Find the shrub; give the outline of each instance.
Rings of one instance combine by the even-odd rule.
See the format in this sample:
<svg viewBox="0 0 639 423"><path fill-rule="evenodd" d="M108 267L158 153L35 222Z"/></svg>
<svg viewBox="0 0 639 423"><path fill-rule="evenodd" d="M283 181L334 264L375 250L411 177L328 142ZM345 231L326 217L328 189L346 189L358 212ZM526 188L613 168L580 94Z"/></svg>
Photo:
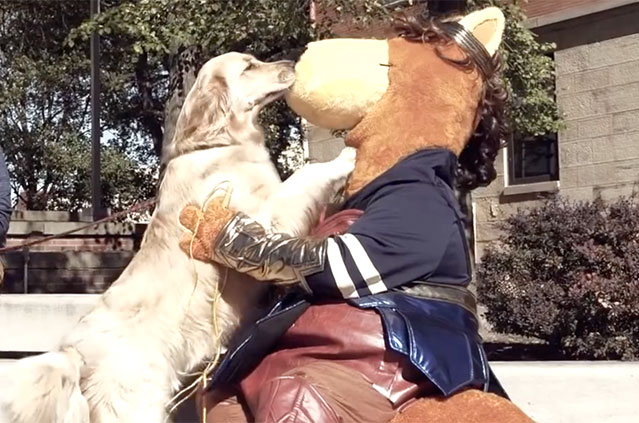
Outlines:
<svg viewBox="0 0 639 423"><path fill-rule="evenodd" d="M502 226L503 234L501 241L488 250L477 270L479 299L487 308L487 320L499 331L537 337L573 357L584 358L632 360L639 358L639 204L633 199L620 199L610 205L599 201L584 203L572 203L562 199L554 199L535 209L519 212L505 221Z"/></svg>

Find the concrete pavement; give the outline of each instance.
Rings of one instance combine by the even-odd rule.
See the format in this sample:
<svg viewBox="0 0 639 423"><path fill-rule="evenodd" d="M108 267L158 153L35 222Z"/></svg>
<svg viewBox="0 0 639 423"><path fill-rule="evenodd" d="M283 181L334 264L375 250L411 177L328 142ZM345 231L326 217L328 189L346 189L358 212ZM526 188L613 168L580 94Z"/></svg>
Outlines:
<svg viewBox="0 0 639 423"><path fill-rule="evenodd" d="M628 423L639 422L639 362L572 361L550 362L492 362L494 371L513 401L537 422L544 423Z"/></svg>

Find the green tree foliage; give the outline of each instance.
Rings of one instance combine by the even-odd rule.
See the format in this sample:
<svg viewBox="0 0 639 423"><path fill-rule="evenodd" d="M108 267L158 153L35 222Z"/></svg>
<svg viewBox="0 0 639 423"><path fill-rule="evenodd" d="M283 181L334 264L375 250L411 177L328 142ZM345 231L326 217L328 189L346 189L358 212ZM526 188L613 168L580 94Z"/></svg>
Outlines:
<svg viewBox="0 0 639 423"><path fill-rule="evenodd" d="M208 58L232 50L252 53L262 60L274 60L314 39L331 36L335 24L364 27L386 23L391 13L381 0L317 0L314 5L319 19L312 26L309 17L311 0L101 0L102 13L93 21L88 20L88 1L16 0L0 3L0 140L14 174L15 189L30 208L77 208L87 205L89 189L88 91L89 87L88 41L93 30L101 34L102 68L103 131L109 140L103 147L103 186L108 206L120 208L151 195L155 168L164 143L170 140L179 109L200 65ZM514 99L513 115L514 129L523 135L555 131L560 124L553 96L553 62L546 56L551 46L539 44L522 23L523 16L516 0L468 0L469 9L495 4L505 11L509 23L502 51L507 60L506 72ZM282 104L266 110L262 117L272 155L276 157L293 142L300 142L299 120Z"/></svg>
<svg viewBox="0 0 639 423"><path fill-rule="evenodd" d="M206 59L230 51L248 52L263 60L273 60L282 57L289 52L302 47L315 38L330 33L330 24L347 14L367 18L378 15L385 10L373 1L324 0L316 2L317 8L335 10L331 17L318 25L312 25L309 16L311 2L306 0L123 0L103 2L104 10L95 21L88 21L72 32L68 44L86 43L93 31L98 31L103 41L103 69L112 85L112 91L119 93L119 97L110 98L107 108L114 120L125 126L135 123L151 137L156 154L161 155L162 146L170 140L175 119L184 96L190 86L187 80ZM292 126L299 127L299 119L279 104L274 110L265 112L267 140L274 156L286 148L291 140L288 135ZM180 53L189 48L196 51L195 60L182 61Z"/></svg>
<svg viewBox="0 0 639 423"><path fill-rule="evenodd" d="M106 107L113 119L123 126L138 124L152 139L156 154L160 155L164 136L164 115L167 102L175 90L187 91L189 87L180 83L170 84L171 74L194 72L184 68L190 66L199 67L205 59L229 51L249 52L263 59L267 59L284 50L302 45L310 39L310 30L306 8L294 1L254 1L144 0L133 1L104 2L103 11L95 21L86 23L73 32L69 44L85 43L94 29L100 33L103 44L103 71L112 85L112 91L119 94L110 98ZM198 52L195 63L180 63L176 56L183 48L196 47ZM174 75L177 80L185 75Z"/></svg>
<svg viewBox="0 0 639 423"><path fill-rule="evenodd" d="M391 12L405 10L410 7L401 3L375 0L318 0L315 7L322 19L313 28L309 24L309 6L311 2L307 0L122 0L104 3L108 6L96 22L87 22L74 35L75 39L88 39L92 30L99 30L106 44L105 67L111 70L113 80L120 81L119 93L130 93L131 98L117 102L120 122L125 117L136 119L153 136L156 153L161 151L163 119L162 112L171 92L168 82L174 57L181 47L197 46L203 59L234 50L249 52L264 60L280 57L282 53L303 46L312 39L330 36L332 27L337 23L348 21L350 26L365 27L372 23L381 24L393 16ZM505 72L513 98L512 118L514 131L524 136L555 132L561 123L554 98L554 68L552 60L548 55L554 46L537 42L533 33L523 25L525 18L518 0L467 0L467 11L492 5L500 7L506 15L507 27L502 52L506 63ZM281 135L287 131L278 125L266 132L275 153L281 151L288 143ZM297 123L291 115L289 120L277 115L276 121L286 126ZM400 5L392 11L383 5L392 3Z"/></svg>
<svg viewBox="0 0 639 423"><path fill-rule="evenodd" d="M88 8L80 7L78 2L29 1L17 0L0 4L0 141L9 165L14 193L28 209L52 209L73 210L88 206L90 195L90 149L89 72L88 47L69 49L63 46L70 30L88 19ZM117 210L153 193L153 157L139 148L136 136L131 132L128 137L112 139L103 145L103 188L106 204ZM102 129L116 136L111 126L107 124Z"/></svg>
<svg viewBox="0 0 639 423"><path fill-rule="evenodd" d="M472 10L489 6L499 6L506 16L506 28L500 51L504 59L505 65L504 72L512 98L513 105L511 112L512 129L515 133L523 136L534 135L539 135L556 132L561 128L562 122L555 100L555 71L554 62L550 54L556 46L552 44L539 42L533 32L524 26L526 17L521 7L522 0L468 0L468 9Z"/></svg>

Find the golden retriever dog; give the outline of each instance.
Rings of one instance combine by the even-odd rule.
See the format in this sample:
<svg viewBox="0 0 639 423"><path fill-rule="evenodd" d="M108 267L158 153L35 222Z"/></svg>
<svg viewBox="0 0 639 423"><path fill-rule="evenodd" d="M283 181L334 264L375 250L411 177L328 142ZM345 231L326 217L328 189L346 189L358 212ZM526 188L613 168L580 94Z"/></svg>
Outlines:
<svg viewBox="0 0 639 423"><path fill-rule="evenodd" d="M261 216L262 223L278 222L276 230L296 234L305 234L317 218L322 204L328 203L341 188L353 167L354 151L346 150L333 162L307 165L282 184L269 158L262 132L256 123L259 110L282 94L294 81L293 62L263 63L246 54L229 53L210 60L201 70L180 113L173 142L167 146L163 159L164 170L157 205L139 251L121 275L101 297L95 309L81 319L73 331L63 339L58 350L17 361L0 380L0 423L162 423L168 418L166 407L183 382L182 376L191 372L225 346L230 336L243 320L253 318L265 285L239 274L191 259L178 248L183 232L178 221L179 211L189 203L203 205L215 187L228 183L232 186L231 207L253 216ZM217 305L218 333L213 324L212 305L218 286L227 282Z"/></svg>

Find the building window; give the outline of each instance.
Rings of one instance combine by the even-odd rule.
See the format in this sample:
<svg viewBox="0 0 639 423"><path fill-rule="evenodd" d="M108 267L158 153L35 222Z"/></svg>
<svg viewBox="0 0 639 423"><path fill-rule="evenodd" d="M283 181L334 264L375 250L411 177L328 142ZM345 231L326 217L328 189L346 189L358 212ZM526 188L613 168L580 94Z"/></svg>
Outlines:
<svg viewBox="0 0 639 423"><path fill-rule="evenodd" d="M559 180L558 151L557 134L550 134L541 136L525 138L511 138L508 148L509 176L509 185L516 185Z"/></svg>

